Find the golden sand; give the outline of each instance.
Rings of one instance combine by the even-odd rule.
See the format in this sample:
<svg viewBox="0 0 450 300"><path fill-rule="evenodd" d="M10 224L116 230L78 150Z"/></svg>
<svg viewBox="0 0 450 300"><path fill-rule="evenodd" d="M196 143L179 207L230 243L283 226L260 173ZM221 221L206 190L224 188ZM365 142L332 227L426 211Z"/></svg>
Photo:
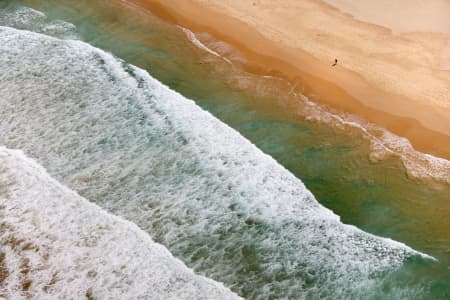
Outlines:
<svg viewBox="0 0 450 300"><path fill-rule="evenodd" d="M248 62L246 66L248 71L265 75L275 75L300 84L307 96L315 95L314 100L362 117L385 128L398 135L408 138L417 150L450 159L450 54L446 50L450 44L450 27L445 21L450 19L450 10L444 10L445 1L393 0L374 1L364 0L355 4L348 0L309 1L305 0L255 0L251 1L235 0L128 0L169 21L198 32L207 32L239 49ZM332 66L335 59L339 60L337 66ZM426 18L434 18L434 22Z"/></svg>

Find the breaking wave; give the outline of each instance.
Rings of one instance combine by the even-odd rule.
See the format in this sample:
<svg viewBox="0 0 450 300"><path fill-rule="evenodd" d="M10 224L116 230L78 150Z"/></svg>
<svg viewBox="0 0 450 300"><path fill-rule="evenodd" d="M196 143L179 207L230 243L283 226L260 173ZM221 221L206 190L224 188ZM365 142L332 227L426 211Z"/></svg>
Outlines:
<svg viewBox="0 0 450 300"><path fill-rule="evenodd" d="M247 74L238 67L245 62L242 56L228 44L217 40L205 33L195 33L185 28L180 28L186 35L190 42L200 49L220 58L238 69L237 74L239 82L234 84L244 88L256 86L258 90L253 92L264 94L270 94L276 92L280 82L288 90L277 94L278 98L283 97L296 99L296 105L292 108L299 115L307 120L322 123L338 129L357 129L362 137L368 140L371 146L370 159L374 161L384 160L392 156L397 156L402 162L409 176L424 179L431 179L450 184L450 161L415 150L408 139L398 136L379 126L354 115L335 110L327 106L313 102L304 95L302 89L298 87L299 83L292 84L279 77L273 76L253 76L249 82Z"/></svg>
<svg viewBox="0 0 450 300"><path fill-rule="evenodd" d="M334 299L391 297L396 299L426 296L443 279L420 277L410 280L407 272L416 265L435 266L435 260L400 243L372 235L340 222L339 217L319 204L301 181L235 131L187 99L163 85L147 73L81 41L56 38L33 32L0 27L0 65L5 66L0 76L0 144L20 149L43 165L53 177L103 208L136 224L197 272L222 282L240 295L254 299L319 297ZM116 246L128 251L127 245L144 238L141 233L130 236L112 225L101 239L112 240L117 237ZM115 276L116 284L136 280L145 286L144 272L136 278ZM105 269L116 260L99 255L94 257ZM88 241L67 237L69 245L61 244L62 249L76 243L90 242L89 235L84 235ZM133 256L144 257L147 250L133 247ZM79 217L71 226L79 229L84 219ZM111 222L126 223L101 212ZM136 268L135 261L128 261L124 268ZM48 216L48 222L55 222L61 216ZM34 209L49 210L43 202ZM189 278L197 282L204 280L191 274ZM75 202L82 202L78 196L72 194ZM18 227L18 219L9 223Z"/></svg>
<svg viewBox="0 0 450 300"><path fill-rule="evenodd" d="M0 296L9 299L31 298L36 299L150 299L239 299L221 284L195 274L180 261L172 256L165 247L153 242L151 238L134 224L109 214L51 178L43 168L28 158L21 152L0 147L0 208L1 224L0 241L2 246L0 252Z"/></svg>

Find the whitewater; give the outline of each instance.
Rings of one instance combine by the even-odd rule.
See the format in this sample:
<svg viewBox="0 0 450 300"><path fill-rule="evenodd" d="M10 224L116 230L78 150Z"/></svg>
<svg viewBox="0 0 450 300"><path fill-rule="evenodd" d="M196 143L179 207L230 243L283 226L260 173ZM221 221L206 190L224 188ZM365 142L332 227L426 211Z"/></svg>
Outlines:
<svg viewBox="0 0 450 300"><path fill-rule="evenodd" d="M188 99L160 83L145 71L74 38L74 27L63 22L48 24L39 12L22 9L28 18L4 18L0 31L0 144L26 153L0 148L0 194L2 221L2 263L10 272L0 284L0 291L8 297L22 296L24 280L28 280L26 291L38 296L48 292L58 298L74 293L88 293L98 298L207 298L212 299L237 297L219 283L194 274L156 242L162 244L197 273L222 282L235 293L251 299L281 298L376 299L426 298L434 286L443 283L441 278L416 277L413 281L406 275L411 265L434 266L438 263L432 258L395 241L378 237L342 223L337 215L320 205L301 181L239 134ZM19 266L25 260L28 265L25 277ZM17 237L21 243L7 243L9 236ZM36 160L46 171L27 157ZM5 24L6 20L15 20L13 24Z"/></svg>
<svg viewBox="0 0 450 300"><path fill-rule="evenodd" d="M150 299L239 299L221 284L195 274L180 261L172 256L165 247L153 242L151 238L134 224L108 213L52 179L43 168L28 158L21 152L0 147L0 204L1 228L0 241L2 245L0 256L0 296L10 299L30 298L35 299Z"/></svg>

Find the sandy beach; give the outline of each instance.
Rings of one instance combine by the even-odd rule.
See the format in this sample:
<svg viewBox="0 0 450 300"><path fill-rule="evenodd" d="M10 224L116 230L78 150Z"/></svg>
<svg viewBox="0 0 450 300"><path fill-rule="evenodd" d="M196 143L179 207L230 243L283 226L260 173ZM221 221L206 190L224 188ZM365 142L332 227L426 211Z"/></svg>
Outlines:
<svg viewBox="0 0 450 300"><path fill-rule="evenodd" d="M241 1L233 0L221 1L215 0L129 0L169 21L188 28L195 32L207 32L237 48L247 61L246 68L251 72L282 77L294 83L307 95L320 102L349 113L355 114L384 127L396 134L408 138L417 150L450 159L450 54L446 51L450 43L450 2L442 0L424 2L418 0L376 1L365 0L354 3L348 0L309 1L303 0L272 1L268 0ZM335 59L339 60L336 66L332 66Z"/></svg>
<svg viewBox="0 0 450 300"><path fill-rule="evenodd" d="M0 299L44 298L131 299L212 299L450 299L450 161L447 40L450 0L415 1L271 0L146 0L81 1L73 0L7 0L0 9L0 133ZM391 132L408 137L421 152L412 148L408 140Z"/></svg>

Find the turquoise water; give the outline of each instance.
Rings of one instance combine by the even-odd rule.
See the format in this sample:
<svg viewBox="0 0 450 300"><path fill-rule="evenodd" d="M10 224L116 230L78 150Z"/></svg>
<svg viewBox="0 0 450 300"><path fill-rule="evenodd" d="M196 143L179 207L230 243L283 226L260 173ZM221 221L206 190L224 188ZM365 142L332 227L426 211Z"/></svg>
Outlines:
<svg viewBox="0 0 450 300"><path fill-rule="evenodd" d="M261 79L230 67L218 58L208 56L191 44L180 30L149 16L141 16L106 2L76 4L70 1L25 1L27 5L43 11L52 19L63 19L77 26L67 30L90 44L109 51L131 63L148 70L154 76L173 89L180 92L234 128L302 180L322 204L336 212L345 223L354 224L366 231L404 242L416 249L434 256L441 261L438 265L416 257L408 258L404 266L395 271L378 271L372 274L377 284L367 283L368 298L390 297L399 298L408 296L445 298L449 291L449 277L445 270L449 262L449 187L435 182L424 182L408 177L401 162L395 157L375 164L369 160L369 143L356 131L344 131L316 122L310 122L292 110L300 104L280 95L280 90L288 90L288 86ZM252 298L281 295L301 295L301 290L308 290L306 296L320 295L332 298L333 287L328 282L343 274L327 270L328 266L319 264L317 268L299 267L266 274L269 269L277 270L276 264L271 264L271 257L278 257L280 261L298 262L298 248L281 247L296 242L305 223L295 222L276 226L267 221L249 218L241 203L230 203L229 208L237 214L209 232L213 217L199 213L198 217L210 220L202 225L205 235L186 235L186 220L196 220L190 214L200 209L192 204L181 213L169 211L167 216L149 224L146 217L105 200L105 195L114 195L116 202L124 201L121 196L132 197L123 191L115 195L115 189L121 190L110 181L110 187L92 191L105 183L101 180L91 183L69 174L97 159L101 152L92 147L92 155L80 158L67 147L62 153L38 151L24 141L3 137L12 146L28 150L30 154L41 159L45 166L61 180L88 198L115 212L129 217L197 271L224 282L243 295ZM189 181L191 172L204 172L186 158L193 155L186 153L183 157L185 164L177 162L176 167L185 172L185 179L172 179L171 163L156 164L151 179L159 182L174 181L167 193L173 193L172 187L182 188L181 182ZM136 185L136 196L142 190L152 195L150 179ZM272 234L281 235L284 241L276 240L277 248L262 246ZM356 288L349 284L348 289L335 298L359 294L364 287ZM80 161L78 165L63 171L59 169L67 163L68 156ZM195 186L203 186L214 196L217 186L190 182ZM279 218L292 212L284 208L273 212ZM132 149L146 146L135 140L127 142ZM135 107L128 112L139 122L139 108ZM122 132L119 125L104 127L113 132ZM164 200L150 202L148 209L160 206ZM234 192L232 187L229 192L220 190L219 194L226 198ZM180 221L182 230L171 233L170 226L176 227ZM425 295L414 289L425 285ZM240 218L244 218L246 226L237 225ZM133 187L127 176L123 184ZM182 139L171 146L180 146L184 144ZM351 273L347 279L356 278L358 273ZM305 259L302 263L314 265L311 260ZM173 142L168 139L164 143L169 147ZM133 209L142 210L142 205L135 205ZM43 138L48 145L57 145ZM100 150L105 142L99 140ZM164 193L158 192L158 197L163 198ZM372 254L363 252L368 259ZM139 203L146 202L138 196ZM229 247L238 243L241 247ZM197 200L207 205L206 200ZM319 242L319 249L325 244ZM331 247L339 247L330 242Z"/></svg>

